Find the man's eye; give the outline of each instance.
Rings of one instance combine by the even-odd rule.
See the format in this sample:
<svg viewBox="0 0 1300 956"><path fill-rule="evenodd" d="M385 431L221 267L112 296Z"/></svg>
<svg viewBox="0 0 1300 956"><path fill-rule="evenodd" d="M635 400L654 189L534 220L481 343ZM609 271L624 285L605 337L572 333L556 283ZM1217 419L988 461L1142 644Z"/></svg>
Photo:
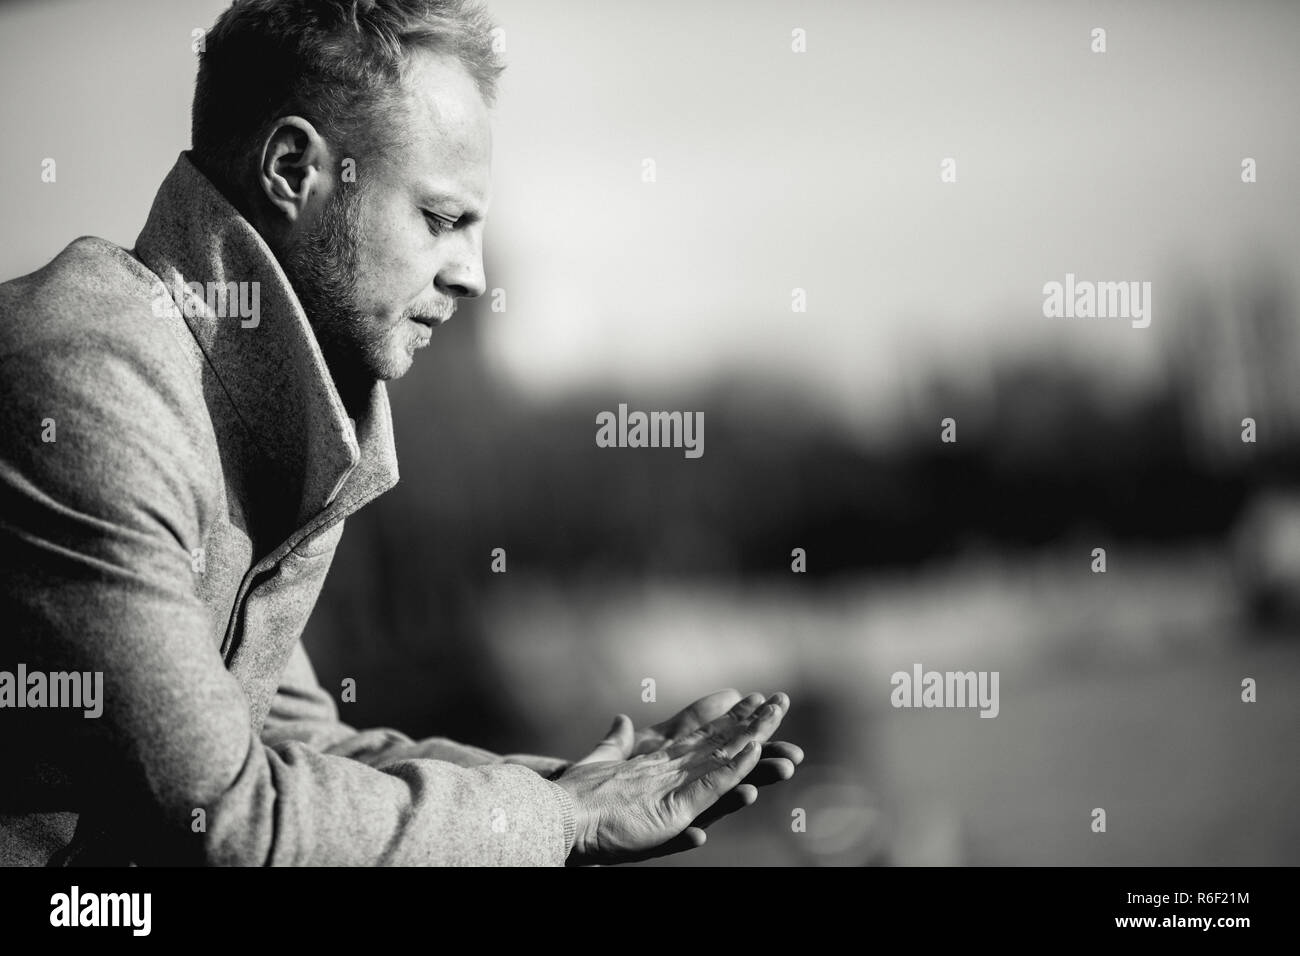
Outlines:
<svg viewBox="0 0 1300 956"><path fill-rule="evenodd" d="M434 214L426 212L425 214L426 222L430 232L435 236L441 235L455 226L455 222L444 217Z"/></svg>

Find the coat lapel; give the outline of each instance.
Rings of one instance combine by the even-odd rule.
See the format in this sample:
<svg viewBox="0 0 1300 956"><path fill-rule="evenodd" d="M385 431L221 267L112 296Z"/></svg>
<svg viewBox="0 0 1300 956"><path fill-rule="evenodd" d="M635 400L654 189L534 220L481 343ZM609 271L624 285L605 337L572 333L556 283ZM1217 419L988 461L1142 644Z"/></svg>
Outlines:
<svg viewBox="0 0 1300 956"><path fill-rule="evenodd" d="M349 513L395 484L398 478L390 409L384 383L376 381L356 422L348 417L304 312L272 251L253 227L182 152L160 188L134 253L160 278L244 426L281 481L294 530L279 552L330 521ZM257 283L233 289L243 293L241 300L231 295L220 305L228 283ZM256 301L256 316L243 317L236 304ZM205 294L212 282L219 295Z"/></svg>

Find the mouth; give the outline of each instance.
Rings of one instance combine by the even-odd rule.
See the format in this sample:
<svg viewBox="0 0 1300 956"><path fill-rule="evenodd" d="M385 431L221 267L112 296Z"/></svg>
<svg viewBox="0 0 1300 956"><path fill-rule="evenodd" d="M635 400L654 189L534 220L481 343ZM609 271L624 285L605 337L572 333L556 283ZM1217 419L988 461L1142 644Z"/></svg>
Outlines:
<svg viewBox="0 0 1300 956"><path fill-rule="evenodd" d="M431 330L444 323L451 317L451 312L444 316L440 315L419 315L409 316L410 320Z"/></svg>
<svg viewBox="0 0 1300 956"><path fill-rule="evenodd" d="M430 344L432 339L435 320L424 317L408 317L408 321L412 324L412 333L410 346L418 349L423 348Z"/></svg>

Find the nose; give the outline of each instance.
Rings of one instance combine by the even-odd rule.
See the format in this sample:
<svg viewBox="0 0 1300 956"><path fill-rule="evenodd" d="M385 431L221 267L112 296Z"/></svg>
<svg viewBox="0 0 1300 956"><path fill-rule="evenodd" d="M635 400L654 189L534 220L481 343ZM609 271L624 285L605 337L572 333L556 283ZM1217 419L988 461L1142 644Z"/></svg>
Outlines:
<svg viewBox="0 0 1300 956"><path fill-rule="evenodd" d="M473 298L482 295L486 287L482 254L481 232L477 225L459 232L460 241L452 247L451 253L436 277L436 284L446 295L462 298Z"/></svg>

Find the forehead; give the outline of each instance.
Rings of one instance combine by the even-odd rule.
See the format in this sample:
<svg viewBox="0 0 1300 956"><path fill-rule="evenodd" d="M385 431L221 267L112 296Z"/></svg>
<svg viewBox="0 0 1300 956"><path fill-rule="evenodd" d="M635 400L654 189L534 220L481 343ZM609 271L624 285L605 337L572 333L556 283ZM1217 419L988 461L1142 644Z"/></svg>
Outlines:
<svg viewBox="0 0 1300 956"><path fill-rule="evenodd" d="M403 80L402 107L396 115L405 128L393 131L400 145L391 156L394 175L414 188L441 193L479 208L488 200L491 156L491 132L488 108L474 80L455 57L418 50L412 57Z"/></svg>

